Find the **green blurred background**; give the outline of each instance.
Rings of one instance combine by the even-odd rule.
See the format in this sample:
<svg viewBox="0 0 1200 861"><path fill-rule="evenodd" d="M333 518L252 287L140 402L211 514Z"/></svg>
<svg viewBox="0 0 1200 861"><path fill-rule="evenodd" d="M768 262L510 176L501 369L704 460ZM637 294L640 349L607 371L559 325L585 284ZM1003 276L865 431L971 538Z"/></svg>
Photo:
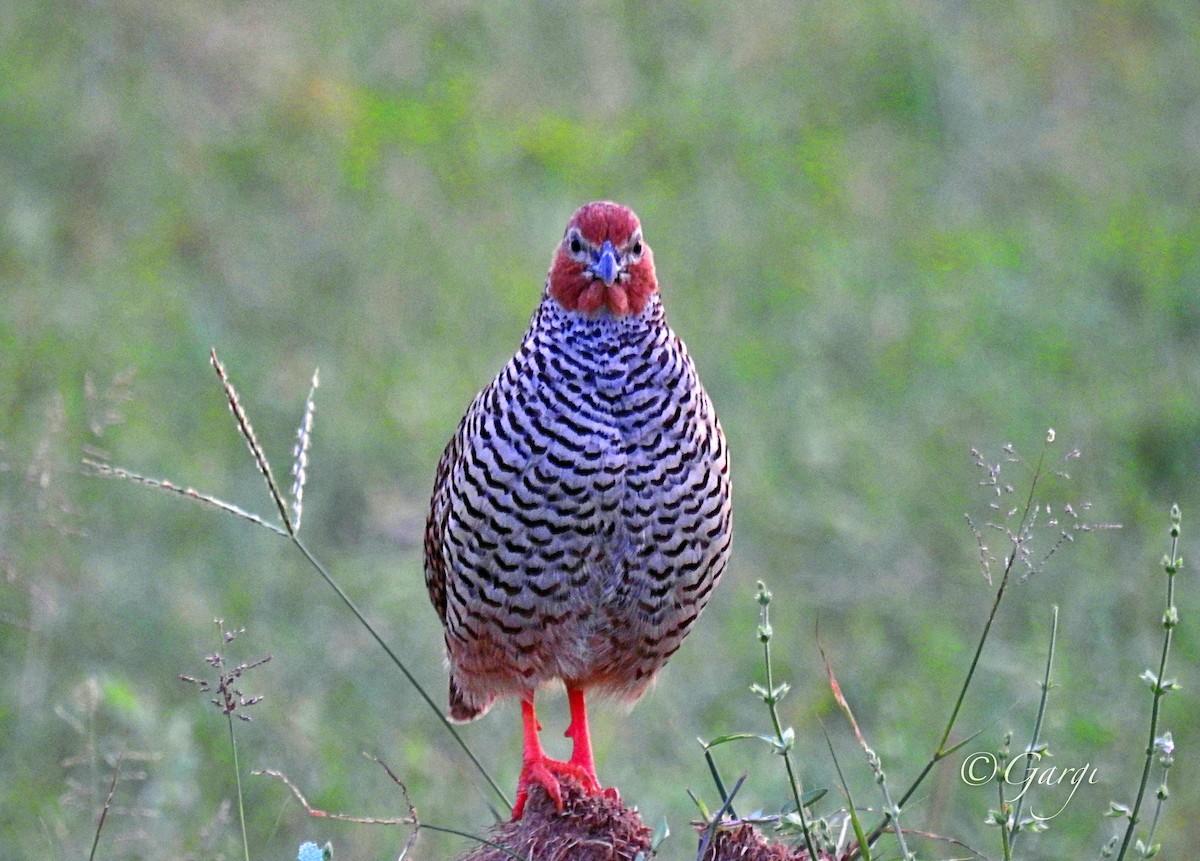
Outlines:
<svg viewBox="0 0 1200 861"><path fill-rule="evenodd" d="M1160 648L1168 507L1178 500L1189 540L1200 520L1200 25L1193 2L837 3L235 3L53 0L0 6L0 334L0 835L6 859L86 857L117 752L127 755L99 858L240 857L224 718L177 674L204 675L218 617L249 631L228 648L234 660L274 655L242 688L267 697L237 729L243 768L282 769L321 807L366 816L402 815L400 793L362 751L381 755L407 782L426 821L482 831L491 799L431 713L294 551L267 531L157 492L82 475L84 455L197 487L268 515L272 509L206 360L218 348L281 475L314 366L322 371L303 533L438 700L445 696L438 623L423 593L419 539L434 463L466 405L518 344L567 216L587 199L616 198L641 214L672 324L687 341L722 417L734 456L737 533L733 563L708 613L651 694L630 714L598 703L592 716L600 774L654 824L671 823L665 858L694 854L688 787L716 806L697 738L769 727L748 685L760 678L754 581L772 585L777 673L795 686L784 705L807 786L838 788L821 727L828 729L857 801L878 807L871 776L823 681L814 626L895 789L908 784L934 748L991 600L963 512L988 515L970 447L995 458L1010 441L1024 457L1004 477L1024 488L1048 427L1058 432L1049 457L1084 452L1052 499L1092 502L1087 518L1125 528L1086 536L1007 596L959 727L980 750L1029 734L1053 603L1063 614L1047 732L1058 765L1098 769L1044 836L1023 838L1023 857L1094 857L1115 823L1101 817L1110 800L1131 802L1147 737L1149 691L1137 678ZM1198 844L1197 585L1186 571L1177 591L1183 620L1171 661L1185 691L1166 699L1164 721L1179 749L1161 836L1172 858ZM290 860L301 840L332 840L340 858L395 858L407 832L309 819L278 782L245 779L253 856ZM918 792L905 821L1000 855L997 833L981 824L996 792L962 785L954 756ZM787 794L779 758L748 743L716 751L728 779L750 770L738 808L779 808ZM520 760L517 711L509 705L462 732L510 792ZM427 833L416 857L445 858L468 844ZM546 742L561 755L562 699L545 705ZM961 848L924 843L921 857L961 856ZM1066 793L1049 792L1038 809L1056 810Z"/></svg>

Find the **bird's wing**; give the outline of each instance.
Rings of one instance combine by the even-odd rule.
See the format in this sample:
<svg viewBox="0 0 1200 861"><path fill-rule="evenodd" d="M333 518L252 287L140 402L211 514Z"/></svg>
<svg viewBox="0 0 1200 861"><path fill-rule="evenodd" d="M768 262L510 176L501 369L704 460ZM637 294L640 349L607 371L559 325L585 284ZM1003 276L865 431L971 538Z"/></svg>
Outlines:
<svg viewBox="0 0 1200 861"><path fill-rule="evenodd" d="M442 548L447 525L450 497L452 492L451 477L456 462L461 458L465 417L441 456L435 474L434 489L431 500L424 538L424 553L425 581L430 600L444 625L446 619L446 563Z"/></svg>

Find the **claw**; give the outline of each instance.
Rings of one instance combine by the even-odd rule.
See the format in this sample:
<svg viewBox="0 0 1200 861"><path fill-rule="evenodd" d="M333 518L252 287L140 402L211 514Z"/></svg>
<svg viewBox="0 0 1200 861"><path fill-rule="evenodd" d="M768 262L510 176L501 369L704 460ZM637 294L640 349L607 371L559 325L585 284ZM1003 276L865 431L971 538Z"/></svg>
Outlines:
<svg viewBox="0 0 1200 861"><path fill-rule="evenodd" d="M513 820L520 819L524 811L530 786L536 784L542 786L555 805L556 809L561 812L564 808L560 777L569 777L580 783L585 793L591 795L602 791L597 781L573 763L554 760L544 756L539 759L525 761L519 778L517 796L513 812Z"/></svg>
<svg viewBox="0 0 1200 861"><path fill-rule="evenodd" d="M582 691L574 688L568 688L572 720L565 735L575 741L571 758L566 762L548 758L541 746L538 734L540 727L535 714L532 694L528 694L522 701L522 717L524 733L524 751L522 768L518 783L517 795L513 810L513 820L519 820L524 813L530 786L536 784L543 787L559 811L563 810L562 790L559 777L569 777L579 782L586 795L601 793L602 788L595 774ZM603 790L610 793L616 790Z"/></svg>

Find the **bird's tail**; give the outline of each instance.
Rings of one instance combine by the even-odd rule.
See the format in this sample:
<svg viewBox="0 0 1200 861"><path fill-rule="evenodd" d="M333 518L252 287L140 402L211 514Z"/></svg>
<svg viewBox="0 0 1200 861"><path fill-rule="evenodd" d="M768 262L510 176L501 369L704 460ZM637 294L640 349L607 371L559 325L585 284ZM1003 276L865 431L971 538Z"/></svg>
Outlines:
<svg viewBox="0 0 1200 861"><path fill-rule="evenodd" d="M491 708L496 698L494 694L481 697L474 696L462 690L452 674L449 683L449 705L448 718L454 723L463 723L472 721L482 716Z"/></svg>

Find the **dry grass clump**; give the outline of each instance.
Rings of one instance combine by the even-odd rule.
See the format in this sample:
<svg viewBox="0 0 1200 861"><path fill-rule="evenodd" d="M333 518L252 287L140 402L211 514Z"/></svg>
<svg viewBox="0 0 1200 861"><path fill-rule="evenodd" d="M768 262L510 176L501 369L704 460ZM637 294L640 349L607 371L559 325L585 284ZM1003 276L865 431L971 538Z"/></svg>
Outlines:
<svg viewBox="0 0 1200 861"><path fill-rule="evenodd" d="M635 809L624 807L614 793L605 792L588 796L572 778L566 777L560 781L563 792L563 810L559 812L543 788L537 785L532 786L524 813L520 820L503 823L486 836L489 843L481 844L462 857L459 861L510 861L514 857L553 861L632 861L640 855L650 857L652 833Z"/></svg>
<svg viewBox="0 0 1200 861"><path fill-rule="evenodd" d="M564 808L560 813L540 785L531 787L528 803L522 819L501 824L485 837L487 841L461 857L458 861L511 861L514 857L542 861L632 861L652 857L652 832L644 823L636 809L624 807L614 792L587 796L579 784L566 777L562 782ZM768 840L749 823L718 827L699 861L809 861L808 850ZM702 835L708 827L707 822L697 826Z"/></svg>
<svg viewBox="0 0 1200 861"><path fill-rule="evenodd" d="M735 825L718 828L699 861L809 861L810 857L806 848L791 846L784 843L768 841L762 834L749 823L740 823ZM708 823L701 823L696 827L703 833L708 827ZM821 858L832 857L821 854Z"/></svg>

